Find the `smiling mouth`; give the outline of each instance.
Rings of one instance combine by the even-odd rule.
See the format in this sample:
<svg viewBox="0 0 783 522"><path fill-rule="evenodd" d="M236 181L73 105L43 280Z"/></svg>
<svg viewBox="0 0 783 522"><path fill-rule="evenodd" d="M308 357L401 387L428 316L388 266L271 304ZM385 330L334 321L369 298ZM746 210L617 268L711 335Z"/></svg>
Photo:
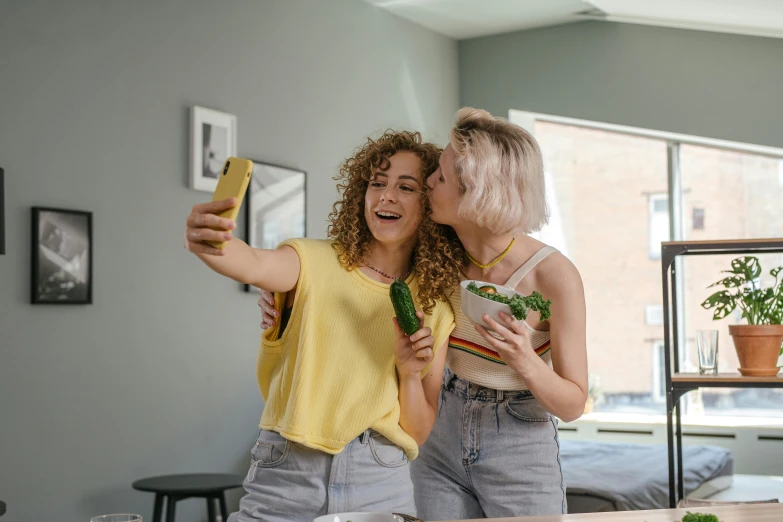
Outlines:
<svg viewBox="0 0 783 522"><path fill-rule="evenodd" d="M398 214L392 212L388 212L384 211L382 212L376 212L375 215L380 219L386 221L395 221L401 218L402 217Z"/></svg>

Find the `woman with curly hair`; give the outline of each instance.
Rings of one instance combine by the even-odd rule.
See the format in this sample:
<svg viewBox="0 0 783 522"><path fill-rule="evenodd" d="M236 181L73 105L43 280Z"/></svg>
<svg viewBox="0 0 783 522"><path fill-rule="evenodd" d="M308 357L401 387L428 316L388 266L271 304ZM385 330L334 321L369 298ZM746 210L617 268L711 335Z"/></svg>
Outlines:
<svg viewBox="0 0 783 522"><path fill-rule="evenodd" d="M186 247L215 271L234 280L275 292L275 312L282 320L263 334L257 365L257 379L265 404L258 438L251 452L251 462L239 511L228 519L239 522L308 520L327 513L351 511L394 511L415 513L409 461L414 459L435 422L448 340L455 318L443 294L457 283L464 255L452 231L430 221L425 178L437 169L440 149L423 141L418 133L388 131L377 140L370 139L343 163L337 178L342 195L330 215L329 240L296 239L285 241L275 250L254 249L232 235L235 223L216 215L237 203L232 199L195 205L187 220ZM389 286L396 278L406 281L414 298L421 329L409 337L399 329L389 295ZM229 240L221 251L206 242Z"/></svg>

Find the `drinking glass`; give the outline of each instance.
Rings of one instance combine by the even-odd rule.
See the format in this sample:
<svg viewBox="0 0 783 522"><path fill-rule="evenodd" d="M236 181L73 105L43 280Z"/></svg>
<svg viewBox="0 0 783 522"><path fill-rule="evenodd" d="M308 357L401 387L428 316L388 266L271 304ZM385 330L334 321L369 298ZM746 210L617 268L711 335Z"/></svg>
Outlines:
<svg viewBox="0 0 783 522"><path fill-rule="evenodd" d="M697 346L699 366L699 374L717 375L718 371L718 330L697 330Z"/></svg>

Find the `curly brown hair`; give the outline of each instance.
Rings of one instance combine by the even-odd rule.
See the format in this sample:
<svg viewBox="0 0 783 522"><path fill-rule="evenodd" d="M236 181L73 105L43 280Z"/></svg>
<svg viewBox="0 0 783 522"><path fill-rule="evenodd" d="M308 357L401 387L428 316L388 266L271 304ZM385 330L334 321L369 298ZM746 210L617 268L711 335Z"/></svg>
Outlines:
<svg viewBox="0 0 783 522"><path fill-rule="evenodd" d="M356 150L353 156L345 160L334 179L338 182L338 189L342 194L342 199L334 204L329 219L328 235L334 242L341 263L348 271L363 265L372 236L365 219L365 194L372 176L376 169L385 170L389 167L389 158L399 152L408 151L417 155L421 160L423 181L438 168L438 162L442 149L431 143L423 142L421 134L417 132L388 130L377 139L368 138L367 142ZM428 196L429 187L423 182L424 189L421 194L423 215L418 231L411 264L419 283L418 298L424 312L430 314L438 300L445 300L446 292L459 284L459 274L467 259L464 248L451 227L434 223L429 217L431 211Z"/></svg>

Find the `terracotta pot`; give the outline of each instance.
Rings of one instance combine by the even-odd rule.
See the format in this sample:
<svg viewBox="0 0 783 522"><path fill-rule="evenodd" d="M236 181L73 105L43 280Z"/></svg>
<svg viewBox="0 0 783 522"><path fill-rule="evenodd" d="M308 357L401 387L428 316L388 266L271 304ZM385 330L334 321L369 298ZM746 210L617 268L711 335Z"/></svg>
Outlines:
<svg viewBox="0 0 783 522"><path fill-rule="evenodd" d="M740 364L739 372L745 376L775 376L778 372L777 363L783 338L783 325L729 325L729 332L733 340Z"/></svg>

